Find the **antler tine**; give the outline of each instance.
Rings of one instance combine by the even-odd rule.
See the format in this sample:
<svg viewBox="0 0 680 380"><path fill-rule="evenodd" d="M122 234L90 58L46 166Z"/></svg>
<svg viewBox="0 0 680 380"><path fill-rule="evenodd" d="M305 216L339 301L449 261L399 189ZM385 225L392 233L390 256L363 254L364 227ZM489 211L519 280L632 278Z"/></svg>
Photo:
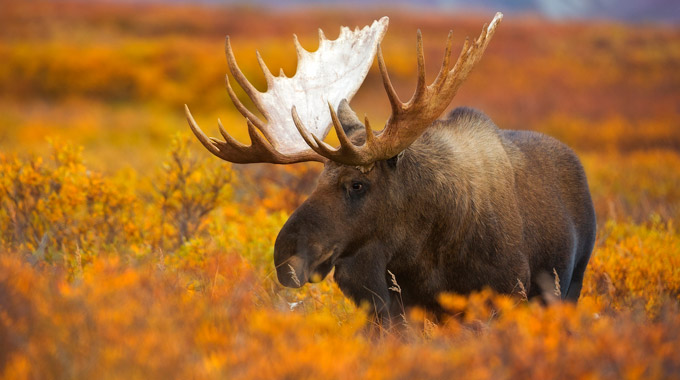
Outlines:
<svg viewBox="0 0 680 380"><path fill-rule="evenodd" d="M395 114L399 112L402 108L403 104L399 98L392 84L388 74L382 53L382 50L380 44L378 44L377 53L378 64L385 89L392 109L392 113Z"/></svg>
<svg viewBox="0 0 680 380"><path fill-rule="evenodd" d="M293 34L293 38L296 51L298 60L299 63L302 60L305 55L309 54L302 46L300 43L298 38L296 34Z"/></svg>
<svg viewBox="0 0 680 380"><path fill-rule="evenodd" d="M245 145L239 142L229 135L224 128L220 120L218 120L218 128L225 141L220 141L214 138L209 137L203 132L194 119L187 105L185 105L185 113L191 129L203 146L216 156L227 161L235 163L250 163L263 162L283 164L311 161L324 162L324 157L312 151L305 151L293 154L285 155L277 151L276 148L257 132L258 128L247 118L248 132L252 142L250 146Z"/></svg>
<svg viewBox="0 0 680 380"><path fill-rule="evenodd" d="M319 44L320 46L324 44L327 40L327 39L324 33L320 27L318 30Z"/></svg>
<svg viewBox="0 0 680 380"><path fill-rule="evenodd" d="M434 88L439 88L444 81L449 70L450 58L453 33L451 29L448 34L444 57L442 62L442 66L435 80L432 85Z"/></svg>
<svg viewBox="0 0 680 380"><path fill-rule="evenodd" d="M365 114L364 116L364 122L366 138L366 146L370 146L374 144L375 137L374 135L367 116Z"/></svg>
<svg viewBox="0 0 680 380"><path fill-rule="evenodd" d="M248 119L246 119L248 129L248 133L250 137L252 144L251 146L256 150L263 149L273 156L274 155L278 154L278 153L269 141L264 138L257 132L256 128L252 122Z"/></svg>
<svg viewBox="0 0 680 380"><path fill-rule="evenodd" d="M207 149L216 156L233 162L241 162L238 158L238 153L234 154L236 152L241 152L246 146L233 139L224 129L219 120L218 121L218 127L226 142L221 142L213 138L209 137L203 132L194 119L187 105L185 103L185 114L193 132L202 144ZM231 150L231 154L226 153Z"/></svg>
<svg viewBox="0 0 680 380"><path fill-rule="evenodd" d="M450 60L451 47L453 38L453 30L450 30L448 35L447 37L447 41L442 67L444 71L449 69L448 68Z"/></svg>
<svg viewBox="0 0 680 380"><path fill-rule="evenodd" d="M291 110L291 114L295 125L301 135L307 144L317 153L324 157L329 158L333 157L339 149L335 149L323 141L313 134L308 131L304 124L300 119L295 106L293 106Z"/></svg>
<svg viewBox="0 0 680 380"><path fill-rule="evenodd" d="M247 147L243 144L239 142L230 135L228 133L223 126L220 119L218 118L217 122L219 131L225 140L227 144L241 148Z"/></svg>
<svg viewBox="0 0 680 380"><path fill-rule="evenodd" d="M337 157L339 152L340 152L342 148L336 149L326 143L316 136L317 135L312 134L311 136L317 145L317 149L316 152L321 155L328 158Z"/></svg>
<svg viewBox="0 0 680 380"><path fill-rule="evenodd" d="M225 51L228 63L229 70L239 84L253 102L258 110L267 118L268 117L266 108L261 100L261 94L247 79L240 69L235 59L230 42L230 37L227 35L225 45Z"/></svg>
<svg viewBox="0 0 680 380"><path fill-rule="evenodd" d="M356 152L357 150L354 145L349 139L346 134L331 103L329 101L328 104L329 110L331 115L332 123L336 132L338 139L340 143L340 148L337 150L346 149Z"/></svg>
<svg viewBox="0 0 680 380"><path fill-rule="evenodd" d="M407 104L406 107L408 107L418 101L424 94L426 90L426 83L424 57L424 51L422 38L422 34L420 28L417 31L417 78L416 89L412 97Z"/></svg>
<svg viewBox="0 0 680 380"><path fill-rule="evenodd" d="M340 143L340 147L334 148L324 142L316 136L308 131L300 119L294 106L291 111L292 117L299 132L307 144L317 153L331 160L342 163L350 163L361 155L361 151L349 139L345 133L335 111L329 102L329 111L331 115L332 123L336 131Z"/></svg>
<svg viewBox="0 0 680 380"><path fill-rule="evenodd" d="M319 145L315 143L311 136L311 135L304 125L300 119L295 106L293 106L291 110L291 114L296 128L301 136L308 146L318 153L317 150Z"/></svg>
<svg viewBox="0 0 680 380"><path fill-rule="evenodd" d="M185 103L185 114L190 127L194 134L206 149L207 149L216 156L220 157L220 152L218 148L214 145L212 141L201 129L195 121L187 105Z"/></svg>
<svg viewBox="0 0 680 380"><path fill-rule="evenodd" d="M259 51L256 51L256 56L261 69L262 70L266 80L268 87L271 87L273 83L274 78L270 71L263 60Z"/></svg>
<svg viewBox="0 0 680 380"><path fill-rule="evenodd" d="M265 136L268 140L273 141L269 130L264 123L247 108L243 104L238 98L230 84L229 77L225 75L225 82L227 89L228 94L232 102L242 116L248 120L251 120L255 125Z"/></svg>

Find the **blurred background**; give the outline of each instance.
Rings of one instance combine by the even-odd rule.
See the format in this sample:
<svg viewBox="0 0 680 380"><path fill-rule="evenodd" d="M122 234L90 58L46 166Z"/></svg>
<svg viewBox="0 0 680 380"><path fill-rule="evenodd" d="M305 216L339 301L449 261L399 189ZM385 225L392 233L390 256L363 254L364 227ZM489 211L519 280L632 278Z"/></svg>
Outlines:
<svg viewBox="0 0 680 380"><path fill-rule="evenodd" d="M680 371L680 129L680 0L585 0L379 1L256 1L252 2L0 0L0 379L84 378L145 379L193 378L242 379L580 378L629 379L677 378ZM442 297L442 306L458 317L436 325L423 311L404 312L404 331L388 334L344 296L331 278L296 289L283 288L277 281L272 255L275 238L290 214L314 187L321 165L228 165L208 153L190 133L183 111L186 103L205 132L216 137L218 117L234 137L248 144L245 122L230 102L225 89L224 38L230 34L236 59L247 77L260 90L267 88L254 53L259 50L271 71L295 74L294 32L308 51L317 49L319 26L329 38L337 38L340 26L363 26L387 14L391 23L382 45L388 69L400 98L409 99L416 84L415 30L422 29L428 80L433 80L441 62L448 30L454 30L454 57L467 36L476 37L497 10L506 15L478 66L472 72L449 107L472 106L486 113L502 128L537 130L562 140L576 151L585 167L598 218L598 236L578 306L558 303L549 307L481 292L467 297ZM361 115L367 114L375 128L381 128L390 110L376 64L350 105ZM252 106L241 90L236 90L243 103Z"/></svg>
<svg viewBox="0 0 680 380"><path fill-rule="evenodd" d="M333 0L294 0L283 2L271 0L236 1L200 0L198 2L217 4L247 4L259 6L274 7L281 9L293 7L337 7L340 3L342 7L363 9L372 8L390 8L399 7L420 10L454 11L466 13L493 10L508 13L533 13L546 18L557 20L598 20L614 20L638 22L677 22L680 18L680 5L674 0L631 0L623 2L612 0L482 0L475 1L455 0L377 0L369 1L351 0L340 2Z"/></svg>
<svg viewBox="0 0 680 380"><path fill-rule="evenodd" d="M440 64L448 29L454 30L454 56L467 36L475 36L496 11L504 11L506 17L485 55L450 106L473 106L488 114L501 128L539 130L565 142L579 152L588 173L600 220L624 217L644 221L653 213L666 218L678 216L680 197L680 2L667 0L633 0L622 3L610 0L524 1L487 0L474 2L453 1L343 2L301 0L288 2L261 0L251 2L187 1L3 1L0 22L0 151L20 155L40 154L49 149L45 138L62 139L83 147L83 155L88 167L107 174L129 171L144 177L158 168L174 134L189 132L182 108L186 102L207 134L217 135L216 120L218 116L234 136L247 143L245 123L229 101L224 86L226 64L223 48L225 35L231 35L236 58L248 78L262 91L267 88L254 56L258 49L273 72L280 66L291 77L297 64L291 34L296 33L308 51L318 48L316 28L322 27L329 38L337 38L340 25L363 26L386 14L392 20L383 44L387 64L400 97L409 98L415 85L415 30L423 29L428 79L432 80ZM236 193L256 192L264 198L276 197L280 190L290 192L275 208L292 210L313 186L319 164L290 166L254 165L236 168L253 187L237 187ZM366 113L374 126L382 126L390 111L375 63L352 105L360 115ZM263 192L257 181L274 181L277 191ZM206 160L216 160L205 151L198 152ZM194 140L191 148L203 149Z"/></svg>

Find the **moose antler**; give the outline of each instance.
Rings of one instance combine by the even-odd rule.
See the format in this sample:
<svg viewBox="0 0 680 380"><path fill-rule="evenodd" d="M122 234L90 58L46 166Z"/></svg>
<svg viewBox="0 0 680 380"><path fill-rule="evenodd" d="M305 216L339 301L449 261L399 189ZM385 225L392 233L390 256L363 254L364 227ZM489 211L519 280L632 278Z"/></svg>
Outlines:
<svg viewBox="0 0 680 380"><path fill-rule="evenodd" d="M324 157L309 148L305 141L295 129L290 109L295 108L297 121L309 124L309 133L325 138L331 128L331 115L324 111L327 103L336 108L342 99L351 99L365 79L378 46L386 31L389 19L384 17L369 26L352 31L342 26L339 38L332 41L327 39L319 28L319 49L313 53L306 51L294 36L298 59L297 73L289 79L282 71L278 77L274 77L267 68L258 51L257 56L260 67L264 73L268 88L266 92L260 92L248 81L237 65L228 36L225 49L230 72L268 122L263 122L242 104L233 90L227 75L226 84L230 98L238 110L246 119L252 145L247 146L237 141L226 132L218 119L218 127L225 141L208 137L198 126L185 104L185 113L191 129L204 146L215 155L225 160L236 163L248 163L263 162L285 164L306 161L326 161Z"/></svg>
<svg viewBox="0 0 680 380"><path fill-rule="evenodd" d="M383 130L374 136L367 119L365 120L366 140L364 144L359 146L352 143L345 133L335 113L334 108L330 106L331 118L340 142L340 147L334 149L308 130L299 116L294 106L292 112L295 125L307 144L318 154L329 159L346 165L367 166L377 161L388 159L400 153L418 138L444 111L471 70L480 59L503 16L499 11L489 25L484 26L478 39L471 44L467 39L454 67L449 70L452 31L449 33L443 63L438 75L434 82L428 87L425 83L425 71L421 31L417 32L417 59L418 77L415 93L407 103L401 103L390 81L380 47L378 45L378 62L383 81L392 109L392 114Z"/></svg>

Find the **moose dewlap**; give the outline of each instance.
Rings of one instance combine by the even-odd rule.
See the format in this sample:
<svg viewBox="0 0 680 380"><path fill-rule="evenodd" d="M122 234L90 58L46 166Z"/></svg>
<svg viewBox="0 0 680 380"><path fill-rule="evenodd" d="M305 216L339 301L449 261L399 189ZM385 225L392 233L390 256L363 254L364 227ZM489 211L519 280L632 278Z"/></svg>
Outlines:
<svg viewBox="0 0 680 380"><path fill-rule="evenodd" d="M502 130L481 112L458 107L445 118L438 120L486 48L503 16L498 13L475 41L466 41L454 66L450 65L451 33L440 72L432 84L426 85L421 33L417 34L418 79L414 96L403 104L392 87L379 45L389 24L386 17L360 30L342 29L338 40L328 41L320 30L320 48L312 54L296 43L299 70L292 78L272 76L258 54L269 88L264 94L253 87L238 68L227 37L227 58L230 71L267 121L262 121L239 101L227 80L227 90L237 109L245 118L253 145L245 146L231 137L220 124L223 141L205 136L186 107L186 114L192 130L206 148L220 158L237 163L265 162L283 164L308 161L325 163L315 191L290 217L276 239L274 257L279 282L287 287L299 287L310 281L322 279L335 267L334 278L344 293L358 303L367 302L379 316L398 315L402 307L419 306L435 312L443 311L436 300L441 292L467 293L487 287L506 294L526 291L529 297L540 296L545 276L558 275L562 298L575 301L579 298L584 274L595 240L595 216L585 174L577 157L569 148L552 138L535 132ZM382 132L373 132L367 119L362 123L347 104L362 83L376 54L392 113ZM323 141L333 125L341 145L335 149ZM393 274L402 288L399 296L389 290Z"/></svg>

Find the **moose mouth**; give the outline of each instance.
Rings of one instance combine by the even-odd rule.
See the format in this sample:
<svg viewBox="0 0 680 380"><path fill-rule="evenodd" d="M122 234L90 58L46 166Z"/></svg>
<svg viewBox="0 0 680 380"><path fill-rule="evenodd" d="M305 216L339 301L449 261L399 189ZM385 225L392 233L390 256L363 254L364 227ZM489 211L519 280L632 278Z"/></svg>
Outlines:
<svg viewBox="0 0 680 380"><path fill-rule="evenodd" d="M330 272L334 266L337 256L337 247L334 247L325 254L310 264L309 271L310 275L306 282L312 283L316 283L322 281Z"/></svg>
<svg viewBox="0 0 680 380"><path fill-rule="evenodd" d="M280 283L286 287L297 288L301 287L306 283L316 283L322 281L330 272L333 268L338 255L336 249L330 249L327 254L323 255L318 259L312 262L308 261L297 255L291 257L282 265L277 268L277 273Z"/></svg>
<svg viewBox="0 0 680 380"><path fill-rule="evenodd" d="M322 281L330 272L333 268L335 264L335 257L330 257L325 261L319 264L313 269L310 270L311 275L309 276L308 283L316 283Z"/></svg>

